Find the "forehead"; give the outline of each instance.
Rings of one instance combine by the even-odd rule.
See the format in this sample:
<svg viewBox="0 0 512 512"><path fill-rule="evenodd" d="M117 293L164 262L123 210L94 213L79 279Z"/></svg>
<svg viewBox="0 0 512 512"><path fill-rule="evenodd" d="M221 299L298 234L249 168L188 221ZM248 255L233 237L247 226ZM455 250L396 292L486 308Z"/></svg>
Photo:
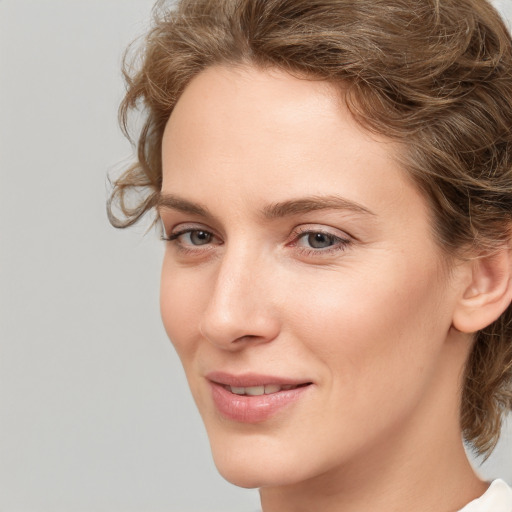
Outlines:
<svg viewBox="0 0 512 512"><path fill-rule="evenodd" d="M229 101L225 103L225 110L215 103L210 106L218 113L227 113L233 109L243 112L254 114L261 111L262 106L273 107L276 113L287 118L290 113L290 106L306 111L311 108L338 102L340 95L337 88L326 80L317 80L292 74L277 68L262 68L251 65L239 65L235 66L221 65L216 65L207 68L193 78L185 89L178 102L175 112L187 102L189 96L196 96L199 90L202 98L202 107L206 106L213 99L220 96Z"/></svg>
<svg viewBox="0 0 512 512"><path fill-rule="evenodd" d="M266 179L269 186L280 180L308 176L312 180L327 168L338 169L338 175L347 180L353 172L346 172L349 168L364 166L383 171L383 165L397 167L394 157L398 149L397 144L387 138L369 133L356 122L344 102L341 90L324 81L299 78L277 69L263 70L252 67L237 68L218 66L207 69L193 79L183 93L169 119L163 138L164 183L170 179L176 182L179 174L198 175L208 169L210 178L219 177L219 172L228 173L241 185L248 175Z"/></svg>
<svg viewBox="0 0 512 512"><path fill-rule="evenodd" d="M226 129L231 127L246 136L254 136L256 125L272 133L300 135L302 127L307 134L308 130L303 122L335 120L341 117L345 123L350 122L352 129L369 138L386 142L392 141L381 136L370 134L359 125L349 113L344 101L344 85L336 86L326 81L296 76L276 68L264 69L252 66L212 66L197 75L187 86L178 101L170 117L166 131L172 130L172 126L177 122L198 129L194 123L199 119L202 127L206 130L223 125Z"/></svg>

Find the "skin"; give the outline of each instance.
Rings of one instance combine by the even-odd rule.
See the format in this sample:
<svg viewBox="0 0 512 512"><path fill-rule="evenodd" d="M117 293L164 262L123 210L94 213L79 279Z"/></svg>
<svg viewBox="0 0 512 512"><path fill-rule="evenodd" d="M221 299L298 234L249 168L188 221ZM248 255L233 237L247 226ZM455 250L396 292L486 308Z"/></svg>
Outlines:
<svg viewBox="0 0 512 512"><path fill-rule="evenodd" d="M212 67L201 73L188 85L169 119L163 138L163 198L159 210L167 237L183 233L167 243L161 279L161 308L164 325L181 359L193 395L206 426L216 465L223 476L236 485L261 488L263 512L340 511L455 511L483 493L487 486L476 477L464 454L459 423L459 407L462 373L471 345L471 335L454 328L454 318L468 294L474 274L469 265L459 264L447 270L447 258L433 239L426 202L394 160L399 148L389 140L369 134L356 123L333 88L325 82L302 80L274 69ZM271 374L313 383L299 400L262 423L246 424L224 418L215 407L207 375L210 371ZM311 209L310 203L264 215L273 205L307 197L320 203L334 194L351 207ZM324 248L310 246L318 232Z"/></svg>

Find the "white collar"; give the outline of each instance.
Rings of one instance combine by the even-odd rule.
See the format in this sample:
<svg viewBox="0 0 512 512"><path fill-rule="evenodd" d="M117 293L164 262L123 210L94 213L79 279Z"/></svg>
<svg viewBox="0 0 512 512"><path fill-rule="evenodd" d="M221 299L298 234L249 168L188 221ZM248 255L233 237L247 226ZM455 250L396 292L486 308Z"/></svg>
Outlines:
<svg viewBox="0 0 512 512"><path fill-rule="evenodd" d="M493 481L485 493L479 498L472 501L458 512L512 512L512 490L501 478Z"/></svg>

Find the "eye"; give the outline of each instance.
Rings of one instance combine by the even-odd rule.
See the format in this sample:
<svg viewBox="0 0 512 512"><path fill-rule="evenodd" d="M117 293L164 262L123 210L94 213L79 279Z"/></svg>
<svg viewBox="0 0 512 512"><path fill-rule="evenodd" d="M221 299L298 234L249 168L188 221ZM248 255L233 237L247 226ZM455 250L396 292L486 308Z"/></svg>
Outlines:
<svg viewBox="0 0 512 512"><path fill-rule="evenodd" d="M324 249L336 244L340 239L332 235L320 232L314 233L306 233L299 238L303 243L307 243L308 246L315 249Z"/></svg>
<svg viewBox="0 0 512 512"><path fill-rule="evenodd" d="M295 247L300 253L306 256L321 256L331 254L335 252L345 250L351 242L350 237L336 229L337 234L332 233L327 231L328 228L320 229L316 226L301 226L293 234L294 238L290 245L291 247Z"/></svg>
<svg viewBox="0 0 512 512"><path fill-rule="evenodd" d="M173 233L166 239L169 241L176 241L182 245L200 246L210 244L214 239L214 235L206 230L200 229L183 229L183 230Z"/></svg>
<svg viewBox="0 0 512 512"><path fill-rule="evenodd" d="M182 233L181 234L171 235L170 239L173 240L179 237L181 238L181 241L187 244L198 246L207 244L211 242L213 235L207 231L201 230L190 230Z"/></svg>
<svg viewBox="0 0 512 512"><path fill-rule="evenodd" d="M203 254L218 245L222 245L222 241L212 232L200 226L182 224L175 227L168 236L161 237L178 251L183 254L196 255Z"/></svg>

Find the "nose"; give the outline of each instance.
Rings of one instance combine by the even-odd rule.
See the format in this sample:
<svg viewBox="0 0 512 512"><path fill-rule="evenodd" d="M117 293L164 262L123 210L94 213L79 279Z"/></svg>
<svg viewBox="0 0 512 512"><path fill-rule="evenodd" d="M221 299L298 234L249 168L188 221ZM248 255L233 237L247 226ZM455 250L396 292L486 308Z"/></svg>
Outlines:
<svg viewBox="0 0 512 512"><path fill-rule="evenodd" d="M273 273L257 254L251 255L248 250L227 250L217 266L208 302L201 319L199 328L202 335L214 345L225 350L238 351L246 346L270 342L277 337L280 329L280 324L274 299L275 286Z"/></svg>

